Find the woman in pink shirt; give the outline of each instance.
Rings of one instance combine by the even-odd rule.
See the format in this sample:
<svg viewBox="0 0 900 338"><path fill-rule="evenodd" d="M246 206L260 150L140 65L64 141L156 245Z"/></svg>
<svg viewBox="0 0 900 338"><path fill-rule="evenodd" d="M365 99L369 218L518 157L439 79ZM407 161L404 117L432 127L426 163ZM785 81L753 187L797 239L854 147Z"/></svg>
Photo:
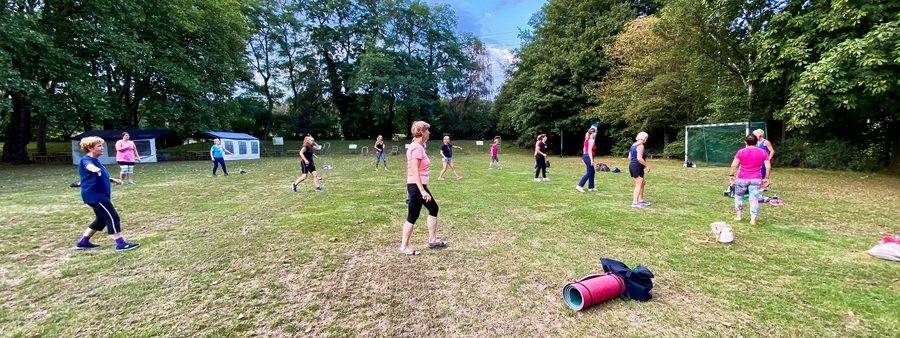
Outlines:
<svg viewBox="0 0 900 338"><path fill-rule="evenodd" d="M133 172L135 161L140 161L140 156L133 141L130 140L130 134L127 132L123 132L121 140L117 141L116 146L116 160L120 167L120 180L124 181L127 177L128 184L135 184L133 180Z"/></svg>
<svg viewBox="0 0 900 338"><path fill-rule="evenodd" d="M768 178L771 172L771 167L768 154L763 150L756 147L758 139L755 135L751 134L745 137L745 147L737 152L730 168L730 182L734 187L734 197L736 213L735 220L740 221L742 217L743 199L745 194L749 191L750 211L751 217L750 224L755 226L757 216L759 212L759 204L761 187L768 187ZM765 169L765 178L759 169L764 165ZM735 178L735 171L740 168Z"/></svg>
<svg viewBox="0 0 900 338"><path fill-rule="evenodd" d="M438 206L428 189L430 162L427 156L424 146L430 135L430 125L423 121L417 121L412 124L411 131L413 139L406 153L408 165L407 170L407 191L409 198L407 219L403 227L402 234L400 253L408 255L418 255L420 252L409 247L409 241L413 231L413 227L419 216L423 205L428 211L429 215L426 222L429 234L427 247L431 249L446 247L446 242L437 239L436 233L437 225Z"/></svg>

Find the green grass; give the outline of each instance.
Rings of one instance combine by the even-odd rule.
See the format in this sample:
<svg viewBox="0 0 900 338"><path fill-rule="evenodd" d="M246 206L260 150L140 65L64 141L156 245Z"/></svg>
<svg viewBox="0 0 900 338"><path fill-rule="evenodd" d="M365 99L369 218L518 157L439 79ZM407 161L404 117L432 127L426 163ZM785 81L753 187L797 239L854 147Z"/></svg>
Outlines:
<svg viewBox="0 0 900 338"><path fill-rule="evenodd" d="M725 168L684 169L675 161L651 161L646 197L655 205L642 211L629 208L632 180L626 174L598 173L598 193L578 193L572 188L584 170L580 159L551 157L550 182L532 183L533 159L528 151L502 149L503 170L487 170L487 146L478 153L470 140L454 155L464 180L433 181L429 186L440 206L440 236L451 244L442 251L425 250L424 216L416 227L412 243L425 252L416 258L396 254L406 210L404 156L389 156L391 171L372 171L373 156L345 155L345 146L318 160L317 165L333 164L334 170L320 170L327 192L318 194L305 182L300 193L291 193L289 186L300 170L296 156L229 163L232 176L212 178L207 160L138 164L135 186L113 187L113 201L122 217L126 237L143 245L135 251L116 253L107 237L97 236L101 250L80 253L70 249L94 215L68 184L77 179L74 166L0 166L0 300L1 336L375 336L652 336L895 336L900 326L900 265L863 254L883 235L900 233L900 178L876 174L775 168L771 190L787 202L783 207L764 206L757 226L735 223L735 244L712 244L709 223L732 218L732 202L721 195L728 174ZM615 300L576 314L564 306L560 292L566 282L600 270L600 256L648 266L656 275L653 301L643 303ZM440 165L437 142L429 145L435 179ZM603 162L626 169L623 158L603 158ZM249 174L235 174L240 164Z"/></svg>

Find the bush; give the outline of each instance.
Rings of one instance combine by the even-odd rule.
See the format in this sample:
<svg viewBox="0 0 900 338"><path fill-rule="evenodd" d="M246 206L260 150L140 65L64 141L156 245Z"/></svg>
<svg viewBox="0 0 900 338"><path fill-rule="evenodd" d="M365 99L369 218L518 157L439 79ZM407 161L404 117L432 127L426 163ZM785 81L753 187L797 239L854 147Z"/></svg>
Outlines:
<svg viewBox="0 0 900 338"><path fill-rule="evenodd" d="M793 138L785 141L780 147L776 148L776 154L773 165L777 167L800 167L864 171L874 171L884 167L884 159L883 152L872 146L859 145L843 140L834 139L820 143L807 142L797 138Z"/></svg>

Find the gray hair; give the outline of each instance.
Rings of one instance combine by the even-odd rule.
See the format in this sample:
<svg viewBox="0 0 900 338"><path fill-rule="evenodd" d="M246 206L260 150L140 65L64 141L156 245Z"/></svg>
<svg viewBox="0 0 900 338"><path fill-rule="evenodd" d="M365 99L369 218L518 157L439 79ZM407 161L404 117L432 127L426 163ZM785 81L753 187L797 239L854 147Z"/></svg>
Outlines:
<svg viewBox="0 0 900 338"><path fill-rule="evenodd" d="M649 136L649 134L645 132L641 131L643 132L639 132L636 137L635 140L647 140L647 139Z"/></svg>
<svg viewBox="0 0 900 338"><path fill-rule="evenodd" d="M757 136L757 137L762 136L764 136L765 133L764 130L760 129L757 129L755 130L751 133Z"/></svg>

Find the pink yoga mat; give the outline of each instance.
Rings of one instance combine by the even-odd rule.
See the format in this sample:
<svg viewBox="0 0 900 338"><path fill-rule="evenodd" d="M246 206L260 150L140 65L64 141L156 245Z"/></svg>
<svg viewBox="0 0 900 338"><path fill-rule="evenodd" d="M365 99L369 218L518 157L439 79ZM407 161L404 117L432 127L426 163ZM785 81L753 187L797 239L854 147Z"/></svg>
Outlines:
<svg viewBox="0 0 900 338"><path fill-rule="evenodd" d="M595 305L621 296L625 290L624 281L620 276L610 273L585 276L577 281L569 283L563 288L563 299L567 306L576 311L582 310Z"/></svg>

